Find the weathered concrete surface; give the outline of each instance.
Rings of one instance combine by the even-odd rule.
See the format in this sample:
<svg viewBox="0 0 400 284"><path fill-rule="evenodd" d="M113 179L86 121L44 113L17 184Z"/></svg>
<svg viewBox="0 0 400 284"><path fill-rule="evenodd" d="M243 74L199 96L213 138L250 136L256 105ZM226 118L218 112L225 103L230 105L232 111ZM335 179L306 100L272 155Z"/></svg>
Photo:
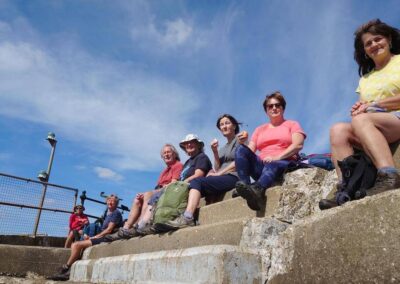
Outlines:
<svg viewBox="0 0 400 284"><path fill-rule="evenodd" d="M300 169L286 175L284 182L280 188L281 195L278 204L276 204L274 217L282 221L290 223L303 218L320 211L318 205L319 200L326 197L336 190L335 186L337 179L334 171L328 171L318 168L313 168L309 169ZM267 203L268 207L268 202L273 202L270 199Z"/></svg>
<svg viewBox="0 0 400 284"><path fill-rule="evenodd" d="M220 246L208 246L150 253L103 258L98 260L79 261L73 267L71 273L70 281L89 281L93 283L188 283L261 283L261 263L258 255L240 249L234 246L218 245Z"/></svg>
<svg viewBox="0 0 400 284"><path fill-rule="evenodd" d="M39 236L34 237L32 236L10 235L0 235L0 244L21 245L30 246L53 247L64 247L65 242L66 238L61 237Z"/></svg>
<svg viewBox="0 0 400 284"><path fill-rule="evenodd" d="M112 243L96 245L85 250L83 255L83 259L96 259L104 257L150 252L188 248L192 247L210 245L238 245L241 239L244 223L246 219L237 219L231 221L187 228L165 234L155 235L150 235L140 238L138 237L127 240L116 241Z"/></svg>
<svg viewBox="0 0 400 284"><path fill-rule="evenodd" d="M240 247L260 255L262 262L262 269L263 273L262 278L262 282L265 283L269 276L269 272L270 268L273 264L271 261L272 251L277 247L279 238L282 233L288 228L289 224L281 222L275 219L271 218L254 218L245 223L243 231L242 238L240 243Z"/></svg>
<svg viewBox="0 0 400 284"><path fill-rule="evenodd" d="M0 273L11 275L25 276L28 272L32 272L42 276L49 276L55 274L62 264L66 263L70 250L61 248L50 248L29 246L9 245L0 245Z"/></svg>
<svg viewBox="0 0 400 284"><path fill-rule="evenodd" d="M400 190L395 190L349 203L344 206L328 210L314 215L287 228L281 235L272 255L272 266L269 272L269 283L400 283L400 277Z"/></svg>
<svg viewBox="0 0 400 284"><path fill-rule="evenodd" d="M256 217L258 212L251 210L247 205L246 200L240 197L235 198L231 198L223 201L205 206L200 208L198 216L199 224L202 225L212 224L229 220L244 218L251 218Z"/></svg>

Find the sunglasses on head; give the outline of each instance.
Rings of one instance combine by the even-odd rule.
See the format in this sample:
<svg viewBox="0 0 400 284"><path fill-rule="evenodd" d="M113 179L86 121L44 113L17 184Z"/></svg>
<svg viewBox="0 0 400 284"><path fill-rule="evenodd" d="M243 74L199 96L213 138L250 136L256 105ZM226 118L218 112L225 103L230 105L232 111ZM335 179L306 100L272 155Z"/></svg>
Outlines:
<svg viewBox="0 0 400 284"><path fill-rule="evenodd" d="M273 107L277 108L280 108L282 105L279 103L274 103L270 104L267 104L267 109L269 110L275 108Z"/></svg>

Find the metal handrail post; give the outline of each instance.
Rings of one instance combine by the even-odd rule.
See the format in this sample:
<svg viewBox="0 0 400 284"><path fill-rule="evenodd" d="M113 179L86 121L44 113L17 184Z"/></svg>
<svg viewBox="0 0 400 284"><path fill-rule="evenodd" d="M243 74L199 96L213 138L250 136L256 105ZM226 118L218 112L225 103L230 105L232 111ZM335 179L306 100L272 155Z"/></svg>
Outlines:
<svg viewBox="0 0 400 284"><path fill-rule="evenodd" d="M35 224L33 234L34 237L36 237L39 224L41 215L42 209L44 202L47 189L47 183L50 177L51 170L54 157L55 150L56 146L56 141L55 139L53 143L51 143L52 148L48 165L47 174L47 178L46 183L44 183L41 199L40 203L39 204L39 208L38 213L35 220Z"/></svg>

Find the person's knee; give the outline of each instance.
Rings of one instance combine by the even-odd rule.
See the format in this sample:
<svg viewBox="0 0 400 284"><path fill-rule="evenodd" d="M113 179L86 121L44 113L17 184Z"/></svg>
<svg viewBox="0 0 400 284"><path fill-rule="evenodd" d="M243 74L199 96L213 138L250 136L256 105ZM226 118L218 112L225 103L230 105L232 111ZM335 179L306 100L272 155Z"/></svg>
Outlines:
<svg viewBox="0 0 400 284"><path fill-rule="evenodd" d="M362 113L352 118L351 125L352 127L355 131L362 128L362 126L364 126L368 124L368 123L372 121L370 115L366 114L367 113Z"/></svg>
<svg viewBox="0 0 400 284"><path fill-rule="evenodd" d="M191 188L189 192L189 197L192 196L196 196L201 195L201 190L196 188Z"/></svg>
<svg viewBox="0 0 400 284"><path fill-rule="evenodd" d="M133 202L133 204L132 208L135 207L140 207L142 204L142 200L141 200L137 198L135 198Z"/></svg>
<svg viewBox="0 0 400 284"><path fill-rule="evenodd" d="M153 196L154 192L150 191L146 192L144 194L144 200L148 200L147 201Z"/></svg>
<svg viewBox="0 0 400 284"><path fill-rule="evenodd" d="M339 145L345 143L347 143L351 135L351 125L347 123L336 123L331 127L330 132L330 139L331 145Z"/></svg>

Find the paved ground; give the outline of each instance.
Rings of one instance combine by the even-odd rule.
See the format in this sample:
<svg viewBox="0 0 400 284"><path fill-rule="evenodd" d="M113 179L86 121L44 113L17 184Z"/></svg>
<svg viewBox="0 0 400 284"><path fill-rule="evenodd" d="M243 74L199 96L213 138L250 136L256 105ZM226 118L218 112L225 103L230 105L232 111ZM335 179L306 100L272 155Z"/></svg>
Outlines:
<svg viewBox="0 0 400 284"><path fill-rule="evenodd" d="M57 284L63 283L66 284L70 284L74 282L64 281L57 281L47 280L44 278L40 276L34 274L28 273L28 275L24 278L14 277L4 276L0 276L0 284Z"/></svg>

